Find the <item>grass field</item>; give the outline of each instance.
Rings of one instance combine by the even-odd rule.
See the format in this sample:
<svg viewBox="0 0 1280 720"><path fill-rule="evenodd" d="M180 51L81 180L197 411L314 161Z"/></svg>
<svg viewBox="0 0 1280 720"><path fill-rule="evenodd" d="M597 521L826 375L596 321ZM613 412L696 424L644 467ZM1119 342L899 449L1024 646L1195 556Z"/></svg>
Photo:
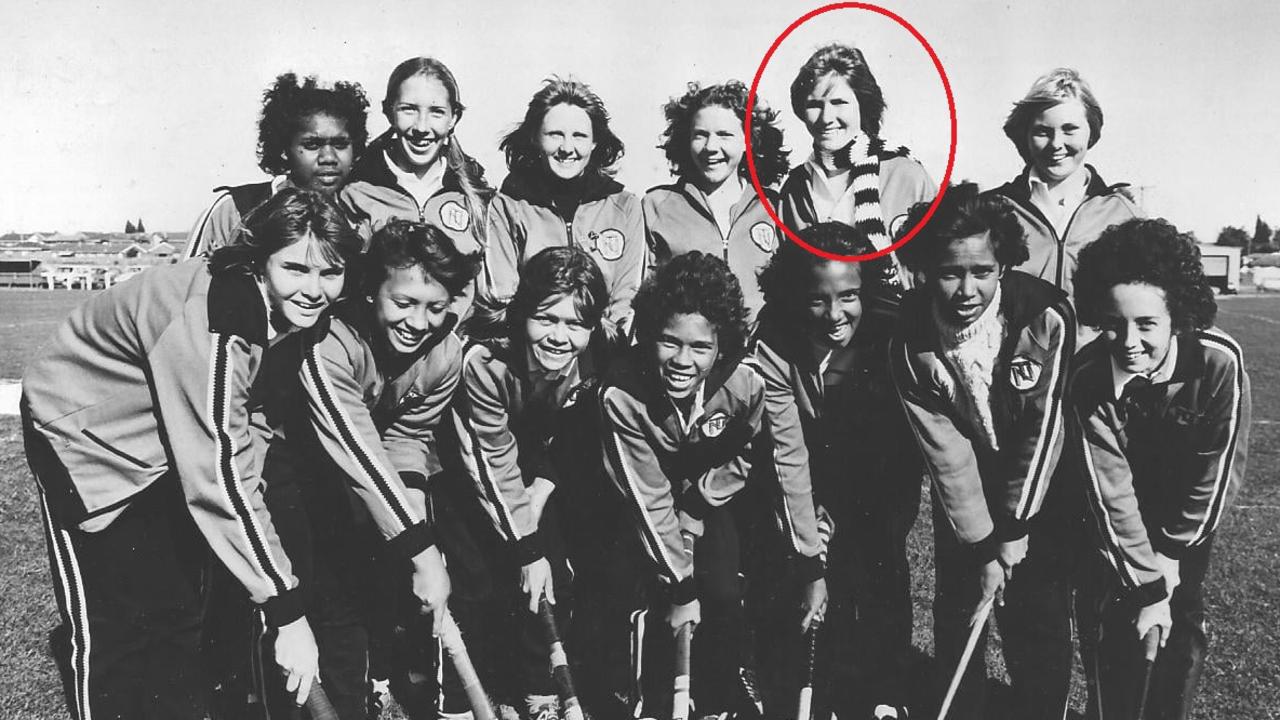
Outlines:
<svg viewBox="0 0 1280 720"><path fill-rule="evenodd" d="M1210 649L1194 717L1205 720L1280 718L1280 553L1280 365L1280 297L1244 296L1222 299L1218 323L1243 345L1253 385L1254 417L1247 484L1221 525L1207 587ZM47 654L47 633L56 620L38 509L23 455L19 424L15 417L0 418L0 535L0 718L66 718L53 664ZM0 291L0 378L19 378L23 364L49 335L60 316L85 296L80 292ZM927 509L923 509L910 545L915 580L916 642L924 655L931 649L929 621L932 587L931 541ZM1078 677L1074 709L1083 708L1083 691ZM991 664L998 666L993 643Z"/></svg>

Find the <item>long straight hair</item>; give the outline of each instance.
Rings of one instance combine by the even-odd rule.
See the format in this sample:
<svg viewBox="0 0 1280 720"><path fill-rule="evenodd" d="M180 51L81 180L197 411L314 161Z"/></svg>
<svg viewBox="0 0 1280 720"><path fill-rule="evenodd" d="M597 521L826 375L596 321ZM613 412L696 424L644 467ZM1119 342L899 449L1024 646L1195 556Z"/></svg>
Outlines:
<svg viewBox="0 0 1280 720"><path fill-rule="evenodd" d="M463 150L455 132L451 133L446 144L444 157L448 167L453 171L460 184L468 211L475 220L471 224L471 232L481 247L485 247L485 215L492 189L485 180L482 165ZM466 108L461 101L457 81L447 66L439 60L429 57L414 57L400 63L389 76L385 98L382 105L383 112L390 122L399 96L399 88L404 81L417 75L438 80L447 90L456 122L461 119Z"/></svg>

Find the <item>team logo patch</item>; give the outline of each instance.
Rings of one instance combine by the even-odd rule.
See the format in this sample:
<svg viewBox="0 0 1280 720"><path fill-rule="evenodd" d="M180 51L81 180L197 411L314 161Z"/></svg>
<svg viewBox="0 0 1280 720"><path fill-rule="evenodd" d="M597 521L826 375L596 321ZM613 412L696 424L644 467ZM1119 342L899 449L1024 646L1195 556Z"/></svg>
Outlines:
<svg viewBox="0 0 1280 720"><path fill-rule="evenodd" d="M724 430L727 425L729 418L727 412L721 410L715 412L702 421L701 426L704 435L709 438L718 437Z"/></svg>
<svg viewBox="0 0 1280 720"><path fill-rule="evenodd" d="M593 232L588 235L593 242L593 247L605 260L616 261L622 257L625 245L625 237L621 231L610 228L598 233Z"/></svg>
<svg viewBox="0 0 1280 720"><path fill-rule="evenodd" d="M767 253L771 253L777 248L777 236L773 227L768 222L760 221L753 225L750 230L750 235L753 242L763 251Z"/></svg>
<svg viewBox="0 0 1280 720"><path fill-rule="evenodd" d="M457 232L461 232L466 231L470 224L471 220L470 214L466 208L456 201L451 200L444 203L440 209L440 218L443 225L448 229Z"/></svg>
<svg viewBox="0 0 1280 720"><path fill-rule="evenodd" d="M1041 375L1042 365L1036 361L1025 355L1018 355L1011 361L1009 374L1010 382L1018 391L1028 391L1036 385Z"/></svg>

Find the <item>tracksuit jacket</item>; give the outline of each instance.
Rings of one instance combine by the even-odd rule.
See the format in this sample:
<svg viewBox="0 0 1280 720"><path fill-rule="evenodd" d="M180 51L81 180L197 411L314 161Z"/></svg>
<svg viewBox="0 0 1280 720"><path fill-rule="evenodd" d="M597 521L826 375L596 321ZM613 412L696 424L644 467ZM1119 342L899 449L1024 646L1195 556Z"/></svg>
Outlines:
<svg viewBox="0 0 1280 720"><path fill-rule="evenodd" d="M1246 467L1251 410L1250 386L1239 345L1221 330L1211 329L1178 336L1175 366L1170 379L1116 398L1111 360L1104 341L1093 342L1081 352L1072 383L1073 408L1083 431L1078 451L1082 456L1087 488L1099 532L1100 546L1126 591L1138 594L1145 606L1166 597L1165 583L1155 563L1156 551L1176 559L1209 540L1242 483Z"/></svg>
<svg viewBox="0 0 1280 720"><path fill-rule="evenodd" d="M592 173L583 177L583 193L572 217L563 218L555 208L543 170L533 172L513 172L507 176L490 206L485 262L479 285L479 301L488 308L504 308L514 296L523 263L545 248L575 244L589 254L601 269L609 289L610 301L605 316L614 325L624 324L629 319L631 302L641 282L646 266L646 248L641 200L611 179Z"/></svg>
<svg viewBox="0 0 1280 720"><path fill-rule="evenodd" d="M244 216L270 198L281 189L290 185L287 176L278 176L269 181L233 186L222 186L214 189L219 195L211 205L197 219L189 235L187 245L183 253L184 259L207 255L214 250L230 243L241 226Z"/></svg>
<svg viewBox="0 0 1280 720"><path fill-rule="evenodd" d="M751 361L722 361L703 383L687 423L650 370L643 346L636 346L611 367L601 393L606 469L636 518L645 550L657 564L662 578L674 585L674 602L685 603L695 598L692 549L687 549L683 534L701 534L701 518L710 507L723 505L745 486L754 463L772 462L772 469L782 492L784 530L799 560L801 578L808 582L822 575L807 452L802 442L793 442L801 433L797 417L767 419L765 382ZM778 434L790 435L793 441L779 440Z"/></svg>
<svg viewBox="0 0 1280 720"><path fill-rule="evenodd" d="M481 251L480 241L483 217L472 217L454 169L446 167L441 188L422 207L409 192L399 185L394 175L386 163L385 150L394 139L389 131L372 142L354 166L350 178L338 195L338 203L354 227L367 242L375 232L392 219L416 220L434 226L448 235L460 252L467 254Z"/></svg>
<svg viewBox="0 0 1280 720"><path fill-rule="evenodd" d="M955 411L959 383L944 355L935 332L930 298L918 289L903 297L901 335L891 343L890 367L938 498L957 538L986 562L995 557L999 544L1026 536L1026 524L1040 509L1066 442L1066 395L1075 338L1075 316L1065 294L1043 281L1013 270L1003 273L1000 312L1005 322L1005 339L997 355L991 390L991 407L1000 450L992 453L981 439L983 431Z"/></svg>
<svg viewBox="0 0 1280 720"><path fill-rule="evenodd" d="M501 537L514 546L519 563L524 566L544 556L527 488L539 476L559 485L561 465L555 461L559 454L553 446L562 434L582 431L574 425L573 416L584 407L594 418L596 380L591 347L582 353L559 379L536 391L531 379L524 345L500 340L470 341L464 353L461 386L458 391L454 415L463 464L480 491L481 500Z"/></svg>
<svg viewBox="0 0 1280 720"><path fill-rule="evenodd" d="M370 321L352 316L365 310L354 306L337 311L344 317L333 317L325 334L306 348L299 373L312 433L327 455L349 478L383 535L391 538L396 553L411 557L435 543L434 533L421 517L423 510L405 499L405 486L426 491L427 479L440 469L434 436L457 386L461 368L461 343L451 331L442 331L429 338L412 356L381 359L374 348L378 345L369 335ZM412 533L397 536L406 527L412 527Z"/></svg>
<svg viewBox="0 0 1280 720"><path fill-rule="evenodd" d="M270 433L261 410L270 389L257 381L267 359L268 317L262 294L252 276L229 274L212 277L203 258L158 267L100 293L74 310L23 376L24 396L34 428L48 440L67 472L41 474L44 491L60 521L91 533L108 527L141 491L172 472L177 474L191 514L212 549L277 627L298 618L303 610L295 578L262 501L261 464Z"/></svg>
<svg viewBox="0 0 1280 720"><path fill-rule="evenodd" d="M850 345L856 356L852 369L829 398L819 361L813 356L810 338L797 326L769 306L762 314L754 345L755 362L766 385L766 400L777 443L785 455L797 442L808 449L815 499L830 510L846 511L855 497L884 496L906 492L918 499L919 458L888 371L888 346L896 326L896 314L890 310L865 312ZM915 485L903 482L905 489L891 486L914 475Z"/></svg>
<svg viewBox="0 0 1280 720"><path fill-rule="evenodd" d="M896 156L881 160L879 172L879 202L887 237L892 241L911 207L918 202L931 201L937 193L937 188L918 161L909 157ZM819 222L808 187L811 170L807 162L791 170L781 189L782 218L792 230L797 232Z"/></svg>
<svg viewBox="0 0 1280 720"><path fill-rule="evenodd" d="M656 265L695 250L724 259L741 284L750 325L754 327L757 315L765 303L757 278L778 247L782 236L771 220L751 185L745 187L742 196L731 210L731 225L727 235L723 235L709 207L706 196L697 186L685 179L676 183L652 188L645 195L642 201L648 244ZM768 190L773 206L778 207L777 194Z"/></svg>
<svg viewBox="0 0 1280 720"><path fill-rule="evenodd" d="M1073 214L1062 237L1030 198L1029 167L1011 181L986 193L1004 198L1009 204L1026 233L1030 258L1016 269L1051 283L1072 295L1073 281L1080 250L1094 241L1107 227L1142 215L1141 211L1130 196L1125 183L1110 185L1104 182L1095 169L1086 165L1091 175L1084 201Z"/></svg>

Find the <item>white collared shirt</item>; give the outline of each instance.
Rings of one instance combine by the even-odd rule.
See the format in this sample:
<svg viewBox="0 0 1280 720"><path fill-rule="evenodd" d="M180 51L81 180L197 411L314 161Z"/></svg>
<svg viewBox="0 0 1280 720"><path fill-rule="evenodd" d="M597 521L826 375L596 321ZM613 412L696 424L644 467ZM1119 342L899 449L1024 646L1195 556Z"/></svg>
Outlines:
<svg viewBox="0 0 1280 720"><path fill-rule="evenodd" d="M676 408L676 412L686 436L688 436L697 422L701 419L704 413L704 400L705 380L700 382L695 392L691 406L687 418L682 414L679 404L672 400Z"/></svg>
<svg viewBox="0 0 1280 720"><path fill-rule="evenodd" d="M1071 219L1077 209L1084 201L1091 176L1086 166L1081 164L1077 171L1052 188L1039 177L1034 167L1028 175L1028 182L1031 202L1049 219L1059 237L1062 238Z"/></svg>
<svg viewBox="0 0 1280 720"><path fill-rule="evenodd" d="M1178 347L1177 336L1172 336L1169 350L1160 366L1146 376L1152 384L1168 383L1171 379L1176 365ZM1127 372L1117 366L1114 356L1111 356L1111 367L1114 386L1115 398L1120 399L1126 386L1129 381L1140 374Z"/></svg>
<svg viewBox="0 0 1280 720"><path fill-rule="evenodd" d="M384 161L400 186L411 194L419 208L423 208L431 197L442 189L446 164L443 158L432 164L426 173L420 177L415 172L405 172L396 164L388 153L384 150Z"/></svg>
<svg viewBox="0 0 1280 720"><path fill-rule="evenodd" d="M808 187L813 203L815 215L819 222L835 221L850 225L854 224L854 208L852 180L852 169L846 170L829 177L812 154L806 165L809 171L809 180Z"/></svg>

